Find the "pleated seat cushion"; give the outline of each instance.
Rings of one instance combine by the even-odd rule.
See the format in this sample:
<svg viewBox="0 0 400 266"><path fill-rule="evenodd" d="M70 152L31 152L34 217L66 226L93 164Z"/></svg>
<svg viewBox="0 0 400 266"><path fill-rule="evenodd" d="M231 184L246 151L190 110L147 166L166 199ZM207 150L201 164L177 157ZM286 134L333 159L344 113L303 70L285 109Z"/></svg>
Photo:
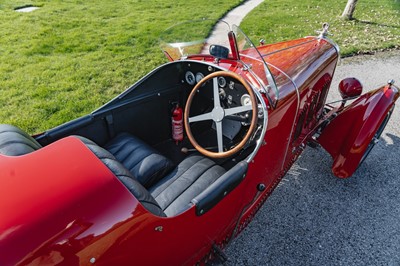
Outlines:
<svg viewBox="0 0 400 266"><path fill-rule="evenodd" d="M118 161L122 163L144 187L149 188L161 179L174 168L174 164L168 159L140 139L128 133L120 133L103 147L106 149L116 157Z"/></svg>
<svg viewBox="0 0 400 266"><path fill-rule="evenodd" d="M40 149L42 146L33 138L28 134L19 128L11 125L5 124L0 124L0 154L11 156L17 156L27 154L36 150Z"/></svg>
<svg viewBox="0 0 400 266"><path fill-rule="evenodd" d="M176 215L186 210L192 206L191 200L197 196L213 183L227 171L208 158L199 155L195 155L186 158L169 174L153 186L149 191L154 198L168 217Z"/></svg>

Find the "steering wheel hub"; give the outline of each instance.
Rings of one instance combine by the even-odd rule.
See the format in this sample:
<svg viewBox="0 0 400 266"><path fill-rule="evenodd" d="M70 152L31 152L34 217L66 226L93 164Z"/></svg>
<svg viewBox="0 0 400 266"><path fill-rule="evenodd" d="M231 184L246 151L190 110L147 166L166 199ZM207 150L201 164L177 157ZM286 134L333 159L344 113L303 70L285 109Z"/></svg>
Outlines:
<svg viewBox="0 0 400 266"><path fill-rule="evenodd" d="M216 106L211 113L211 118L212 116L213 121L217 122L221 122L225 116L225 112L223 108L219 106Z"/></svg>

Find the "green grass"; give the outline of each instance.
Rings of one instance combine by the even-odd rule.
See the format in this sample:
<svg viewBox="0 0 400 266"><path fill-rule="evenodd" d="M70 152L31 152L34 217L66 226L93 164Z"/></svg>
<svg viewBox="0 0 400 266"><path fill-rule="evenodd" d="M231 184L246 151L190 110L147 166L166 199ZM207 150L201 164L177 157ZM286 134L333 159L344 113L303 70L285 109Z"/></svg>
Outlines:
<svg viewBox="0 0 400 266"><path fill-rule="evenodd" d="M188 0L184 1L160 0L155 1L139 0L96 1L92 0L83 1L75 0L63 1L59 0L39 1L7 0L0 3L0 123L9 123L17 125L32 133L39 132L88 113L110 100L153 68L166 61L158 45L158 34L176 22L207 17L219 18L228 10L239 4L241 0L215 0L212 5L202 0ZM17 6L34 5L42 8L30 13L20 13L13 11Z"/></svg>
<svg viewBox="0 0 400 266"><path fill-rule="evenodd" d="M56 0L40 1L2 0L0 7L0 123L10 123L21 127L31 133L39 132L88 113L110 100L153 68L166 61L158 46L158 36L163 30L177 22L205 17L218 18L243 1L239 0L216 0L212 2L201 0L119 0L115 1L73 0L66 1ZM332 24L331 31L335 35L331 37L338 42L344 55L365 51L399 47L400 25L399 0L359 0L355 15L357 20L346 22L338 19L347 1L287 0L267 0L246 18L241 27L256 41L262 37L270 43L314 34L326 20ZM14 8L27 5L39 6L40 9L30 13L16 13Z"/></svg>
<svg viewBox="0 0 400 266"><path fill-rule="evenodd" d="M263 38L269 43L303 37L310 35L315 35L315 30L321 29L324 22L330 23L330 32L334 35L329 37L337 42L341 49L342 56L347 56L359 53L367 53L378 50L394 48L400 48L400 0L364 0L358 1L354 15L355 19L347 22L340 17L348 0L279 0L269 1L267 0L250 13L240 25L253 41L257 43L259 39Z"/></svg>

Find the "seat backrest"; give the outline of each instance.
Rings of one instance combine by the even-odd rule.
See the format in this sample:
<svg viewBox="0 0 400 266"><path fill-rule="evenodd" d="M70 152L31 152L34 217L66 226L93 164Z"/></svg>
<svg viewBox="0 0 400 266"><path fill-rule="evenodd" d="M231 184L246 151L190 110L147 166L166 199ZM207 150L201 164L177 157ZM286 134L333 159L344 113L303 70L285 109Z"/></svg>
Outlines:
<svg viewBox="0 0 400 266"><path fill-rule="evenodd" d="M105 145L104 148L114 155L117 160L125 166L130 172L147 190L160 180L176 167L168 158L167 158L162 155L143 141L136 137L128 133L124 132L119 134Z"/></svg>
<svg viewBox="0 0 400 266"><path fill-rule="evenodd" d="M74 136L81 140L115 175L135 197L146 209L157 216L166 217L166 215L153 197L132 175L112 154L92 141L86 138L79 136Z"/></svg>
<svg viewBox="0 0 400 266"><path fill-rule="evenodd" d="M39 149L42 147L35 139L25 132L19 128L11 125L4 124L0 124L0 154L11 156L17 156L27 154L34 151Z"/></svg>

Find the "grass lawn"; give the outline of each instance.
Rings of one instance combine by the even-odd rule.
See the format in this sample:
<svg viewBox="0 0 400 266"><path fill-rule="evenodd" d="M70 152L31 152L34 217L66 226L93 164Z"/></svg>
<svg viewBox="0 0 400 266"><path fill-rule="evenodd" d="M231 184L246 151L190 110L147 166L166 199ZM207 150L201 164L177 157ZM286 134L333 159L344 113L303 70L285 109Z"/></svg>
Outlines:
<svg viewBox="0 0 400 266"><path fill-rule="evenodd" d="M349 21L344 21L340 17L348 0L266 0L246 17L241 26L250 37L256 43L262 38L270 43L313 35L315 31L321 28L324 21L330 24L330 31L333 35L329 37L336 41L340 46L342 56L347 56L359 53L367 53L378 50L393 48L400 48L400 0L362 0L358 1L354 15L355 20Z"/></svg>
<svg viewBox="0 0 400 266"><path fill-rule="evenodd" d="M97 108L121 92L153 68L166 60L159 49L157 37L161 31L176 22L205 17L219 18L229 10L242 2L241 0L216 0L212 2L201 0L126 0L106 1L56 0L40 1L2 0L0 7L0 123L10 123L21 127L31 133L39 132L88 113ZM344 8L346 0L327 0L323 1L311 0L267 0L246 18L242 25L243 29L256 41L261 38L274 42L310 35L326 21L332 23L331 32L335 34L332 38L340 44L344 54L399 46L400 27L399 0L359 0L355 15L357 20L345 22L338 18ZM30 13L17 13L14 8L26 5L33 5L41 8Z"/></svg>

